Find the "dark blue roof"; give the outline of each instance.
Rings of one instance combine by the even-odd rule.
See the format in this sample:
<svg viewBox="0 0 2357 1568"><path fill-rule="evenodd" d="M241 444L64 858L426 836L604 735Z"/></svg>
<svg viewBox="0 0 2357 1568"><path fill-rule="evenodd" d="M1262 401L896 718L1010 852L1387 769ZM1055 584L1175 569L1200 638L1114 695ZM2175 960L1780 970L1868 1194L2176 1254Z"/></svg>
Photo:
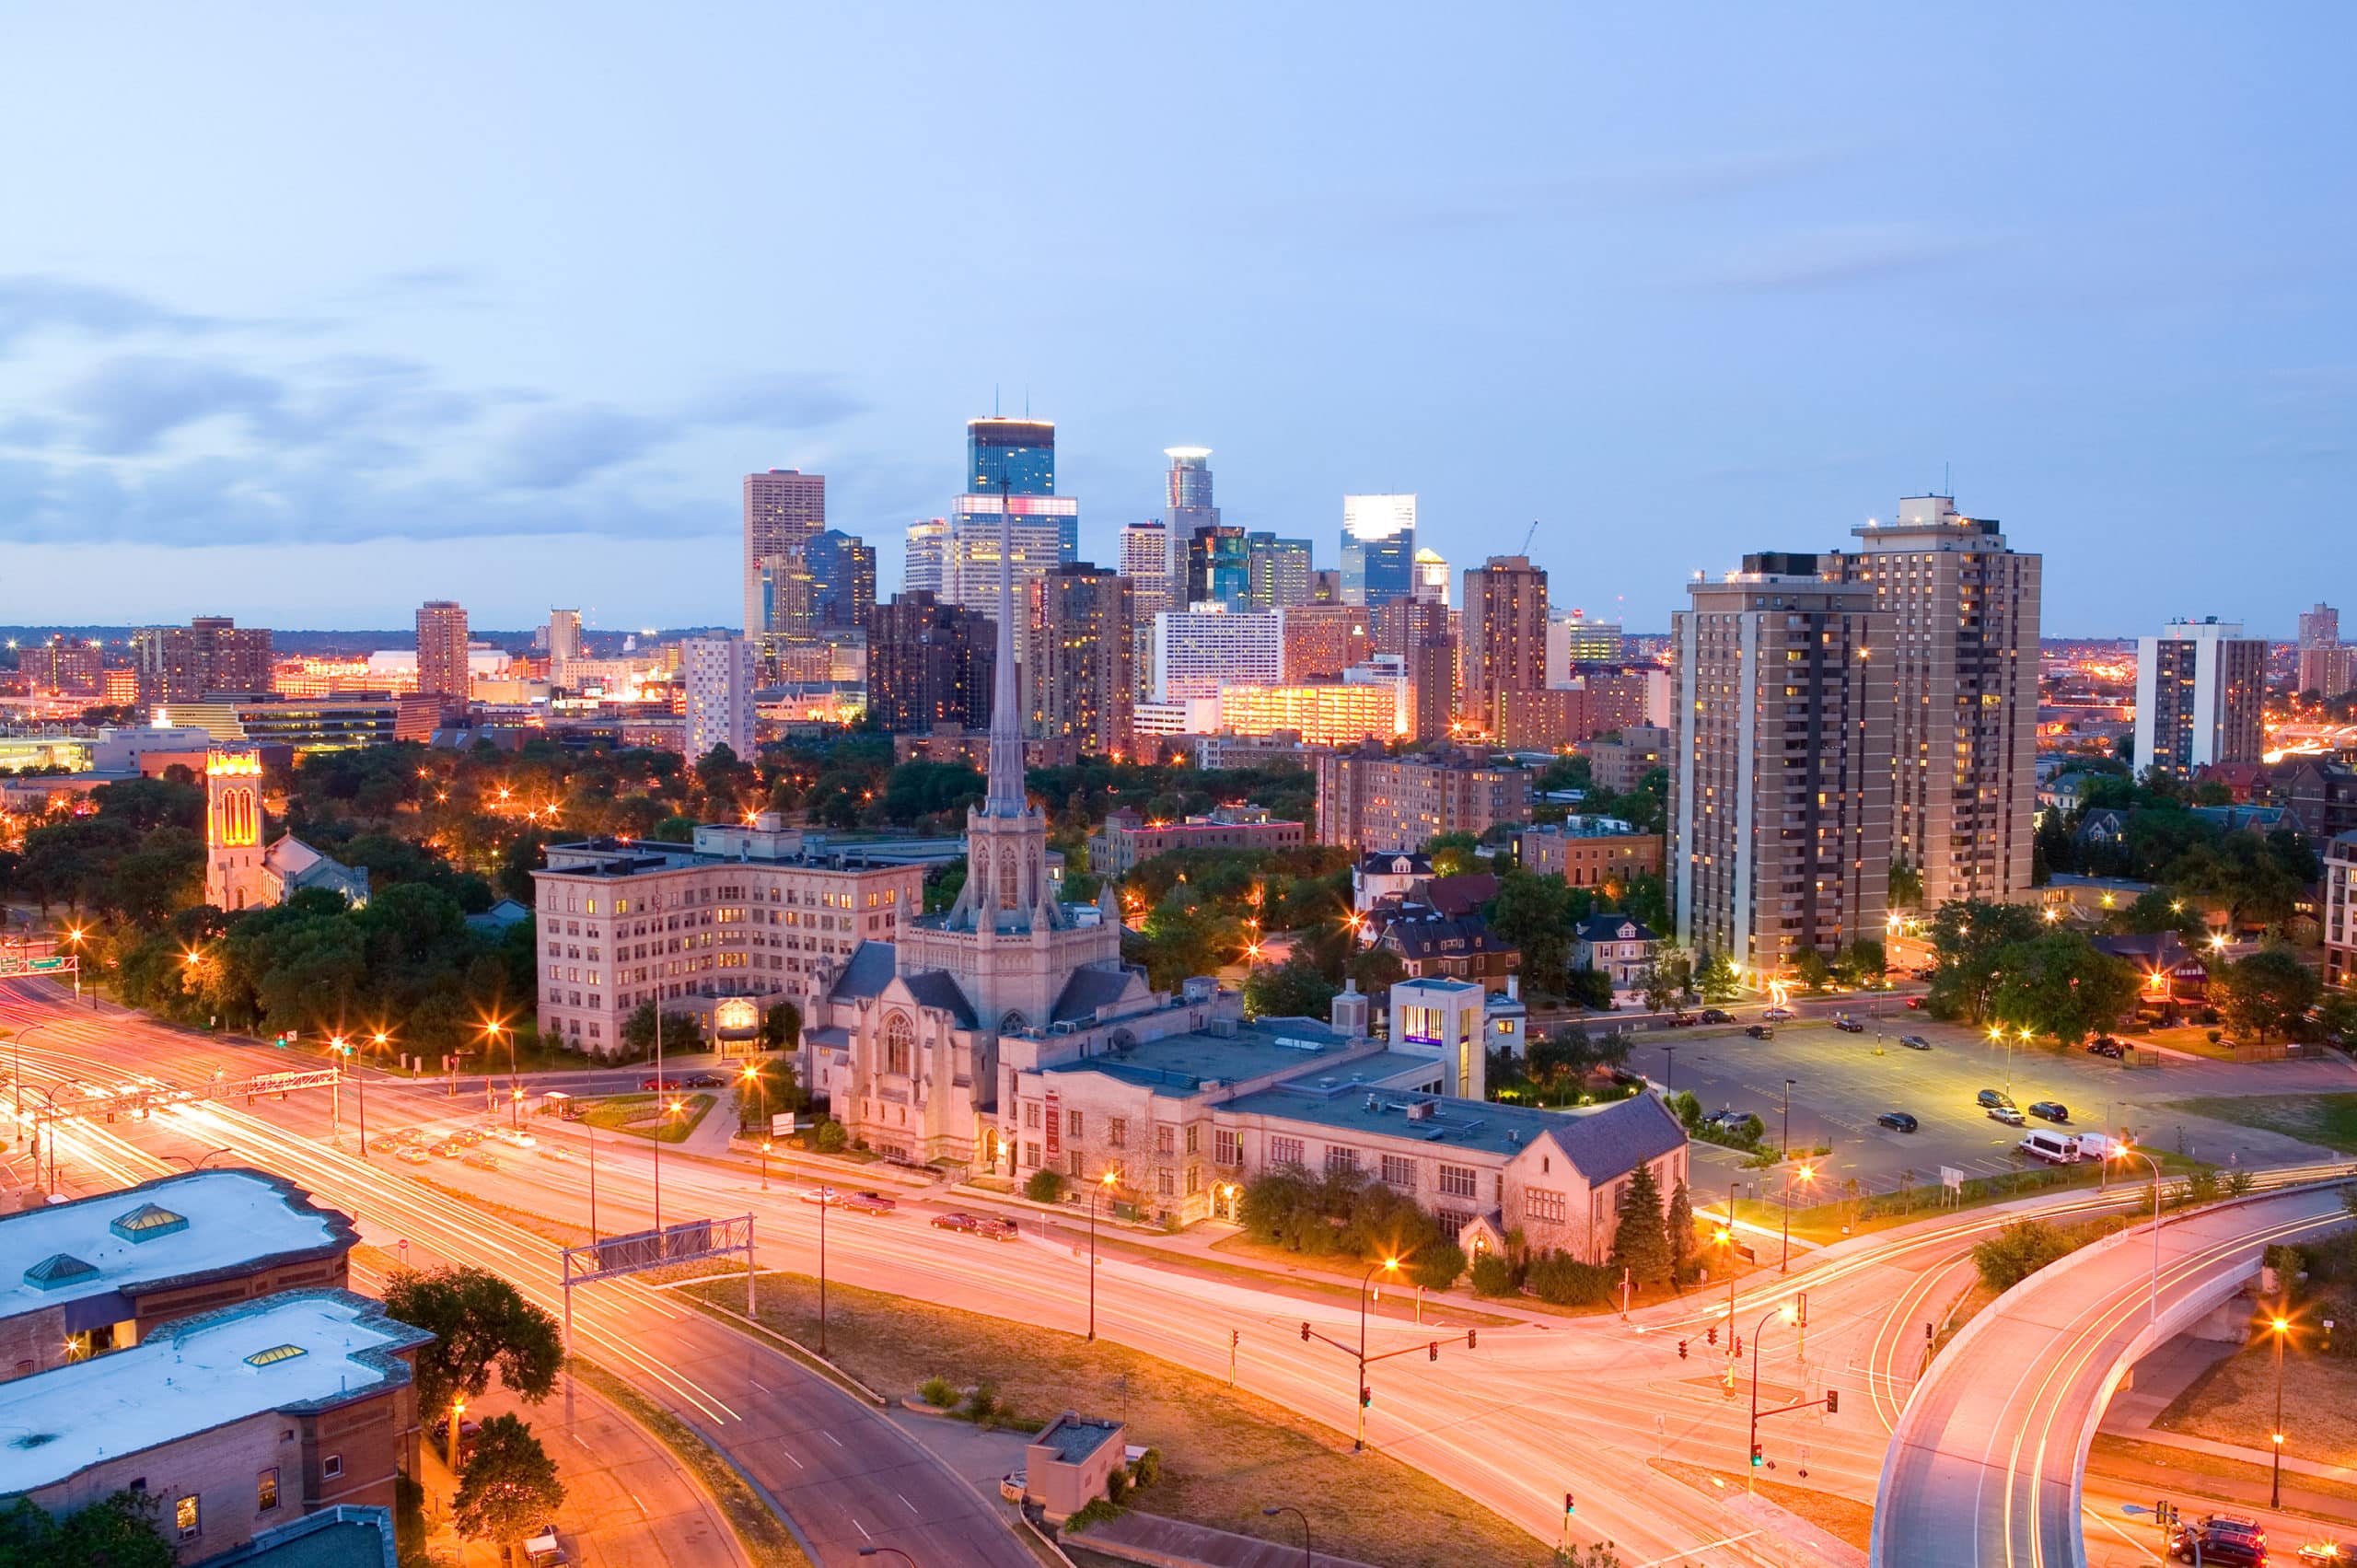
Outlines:
<svg viewBox="0 0 2357 1568"><path fill-rule="evenodd" d="M954 978L946 970L929 970L902 976L903 982L921 1005L951 1013L961 1028L974 1028L977 1018L969 1000Z"/></svg>
<svg viewBox="0 0 2357 1568"><path fill-rule="evenodd" d="M830 1000L853 1000L878 996L893 977L896 968L896 952L892 944L871 942L860 943L830 992Z"/></svg>

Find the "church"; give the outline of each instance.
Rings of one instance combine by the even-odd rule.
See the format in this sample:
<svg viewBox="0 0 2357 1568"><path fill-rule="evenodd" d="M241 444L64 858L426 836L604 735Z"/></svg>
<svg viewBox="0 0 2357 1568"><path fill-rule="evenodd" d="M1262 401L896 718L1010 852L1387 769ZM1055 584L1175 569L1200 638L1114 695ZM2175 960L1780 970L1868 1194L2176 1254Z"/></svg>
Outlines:
<svg viewBox="0 0 2357 1568"><path fill-rule="evenodd" d="M259 756L250 750L216 749L208 753L206 763L206 902L226 912L278 904L303 889L322 888L337 892L354 906L366 903L369 890L367 870L345 865L287 833L266 846L262 842L261 767Z"/></svg>

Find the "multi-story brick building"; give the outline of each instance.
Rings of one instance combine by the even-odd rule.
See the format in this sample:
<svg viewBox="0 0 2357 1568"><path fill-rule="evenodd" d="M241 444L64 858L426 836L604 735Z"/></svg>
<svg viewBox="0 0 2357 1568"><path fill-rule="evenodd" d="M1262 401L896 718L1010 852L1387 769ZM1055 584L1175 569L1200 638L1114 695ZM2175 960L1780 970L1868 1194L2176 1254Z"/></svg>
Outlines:
<svg viewBox="0 0 2357 1568"><path fill-rule="evenodd" d="M18 649L17 656L25 693L33 696L65 694L98 696L104 689L102 648L95 642L70 642L61 636L52 636L48 641Z"/></svg>
<svg viewBox="0 0 2357 1568"><path fill-rule="evenodd" d="M1365 661L1372 651L1372 614L1365 607L1342 604L1297 604L1278 610L1282 679L1288 683L1340 679L1345 670Z"/></svg>
<svg viewBox="0 0 2357 1568"><path fill-rule="evenodd" d="M1146 861L1178 849L1268 850L1301 847L1306 839L1305 824L1273 819L1264 807L1222 807L1202 817L1190 817L1179 822L1146 822L1137 812L1125 808L1109 813L1102 830L1089 840L1089 869L1102 877L1120 877Z"/></svg>
<svg viewBox="0 0 2357 1568"><path fill-rule="evenodd" d="M134 633L133 648L139 703L146 707L189 700L213 693L266 693L273 689L272 633L265 628L237 628L231 617L196 617L187 628L145 628Z"/></svg>
<svg viewBox="0 0 2357 1568"><path fill-rule="evenodd" d="M1646 774L1664 767L1674 738L1668 728L1645 726L1620 728L1617 738L1596 738L1580 748L1591 763L1591 780L1596 786L1620 795L1631 792Z"/></svg>
<svg viewBox="0 0 2357 1568"><path fill-rule="evenodd" d="M1548 575L1524 556L1493 556L1481 567L1467 570L1462 613L1464 715L1473 729L1494 736L1504 731L1506 707L1525 695L1547 689Z"/></svg>
<svg viewBox="0 0 2357 1568"><path fill-rule="evenodd" d="M1105 758L1132 755L1132 716L1134 700L1133 580L1086 563L1058 566L1032 582L1028 606L1028 652L1021 670L1029 730L1036 735L1074 738L1083 753Z"/></svg>
<svg viewBox="0 0 2357 1568"><path fill-rule="evenodd" d="M1745 556L1741 571L1689 585L1691 608L1674 616L1677 739L1670 776L1670 868L1678 938L1689 950L1724 956L1744 970L1777 971L1805 947L1826 954L1884 930L1890 857L1891 673L1889 613L1878 610L1871 585L1844 582L1813 553L1765 552Z"/></svg>
<svg viewBox="0 0 2357 1568"><path fill-rule="evenodd" d="M983 728L989 722L994 680L993 621L978 610L943 602L931 591L912 589L875 609L869 637L869 709L886 732L928 731L946 722L962 728Z"/></svg>
<svg viewBox="0 0 2357 1568"><path fill-rule="evenodd" d="M1317 820L1318 841L1363 850L1421 849L1437 833L1464 831L1480 834L1496 825L1527 821L1530 814L1530 777L1522 768L1496 765L1485 755L1461 750L1392 756L1377 745L1320 755L1318 760Z"/></svg>
<svg viewBox="0 0 2357 1568"><path fill-rule="evenodd" d="M534 872L540 943L538 1016L540 1033L597 1054L621 1051L621 1025L642 1002L744 995L764 1005L802 991L804 977L842 962L864 941L891 941L908 918L922 909L922 868L871 861L858 848L784 828L774 814L762 814L750 826L699 826L692 845L607 839L546 846L546 868Z"/></svg>
<svg viewBox="0 0 2357 1568"><path fill-rule="evenodd" d="M1571 816L1561 823L1526 828L1517 841L1522 868L1539 875L1559 877L1573 887L1625 889L1632 873L1660 876L1663 870L1665 842L1662 835L1642 832L1625 820L1594 816Z"/></svg>

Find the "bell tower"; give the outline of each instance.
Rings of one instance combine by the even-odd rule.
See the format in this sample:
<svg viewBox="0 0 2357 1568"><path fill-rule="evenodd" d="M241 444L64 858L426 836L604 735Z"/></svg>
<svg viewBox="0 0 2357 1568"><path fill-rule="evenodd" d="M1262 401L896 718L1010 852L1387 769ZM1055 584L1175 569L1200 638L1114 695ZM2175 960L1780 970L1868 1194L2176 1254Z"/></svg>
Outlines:
<svg viewBox="0 0 2357 1568"><path fill-rule="evenodd" d="M259 757L250 751L210 751L206 764L206 901L226 912L268 903L261 840L261 767Z"/></svg>

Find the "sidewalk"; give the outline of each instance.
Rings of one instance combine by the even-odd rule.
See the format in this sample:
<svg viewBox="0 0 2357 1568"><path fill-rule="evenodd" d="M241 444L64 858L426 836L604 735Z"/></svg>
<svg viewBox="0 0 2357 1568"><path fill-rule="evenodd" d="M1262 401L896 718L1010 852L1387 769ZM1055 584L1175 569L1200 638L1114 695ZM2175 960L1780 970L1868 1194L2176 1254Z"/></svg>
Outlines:
<svg viewBox="0 0 2357 1568"><path fill-rule="evenodd" d="M1260 1539L1132 1510L1060 1540L1062 1545L1162 1568L1296 1568L1305 1561L1301 1546L1294 1542ZM1308 1560L1326 1568L1370 1568L1360 1562L1315 1551ZM1279 1522L1298 1530L1298 1522L1287 1516Z"/></svg>

